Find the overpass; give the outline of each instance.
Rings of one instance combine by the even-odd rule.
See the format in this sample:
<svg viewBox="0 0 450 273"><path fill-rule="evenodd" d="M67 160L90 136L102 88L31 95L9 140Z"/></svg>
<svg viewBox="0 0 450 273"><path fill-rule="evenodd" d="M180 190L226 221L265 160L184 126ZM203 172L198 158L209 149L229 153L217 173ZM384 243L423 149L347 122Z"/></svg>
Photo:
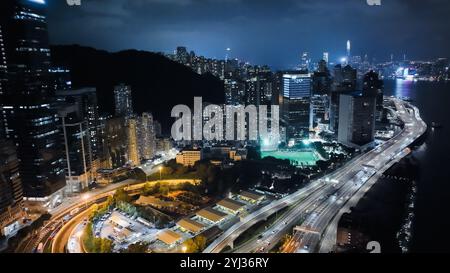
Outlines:
<svg viewBox="0 0 450 273"><path fill-rule="evenodd" d="M309 229L317 230L320 235L298 231L294 236L295 246L285 252L312 252L316 251L324 231L331 221L355 194L361 190L368 191L367 186L363 187L369 180L376 182L375 178L380 175L390 166L408 154L407 147L426 132L427 126L421 119L418 109L402 101L392 98L396 106L398 116L407 126L398 134L375 149L357 157L338 170L325 177L325 181L340 181L337 185L326 184L323 179L314 180L304 188L290 195L276 201L250 214L227 230L205 249L204 253L218 253L228 246L233 248L235 240L245 231L258 222L266 220L269 216L290 205L291 209L273 224L269 231L265 232L262 237L256 241L254 240L244 248L240 248L238 252L252 252L261 251L266 252L288 232L289 228L296 224L301 217L309 217L315 213L317 217L310 224ZM363 177L359 177L360 171L364 171ZM367 166L373 167L368 170Z"/></svg>

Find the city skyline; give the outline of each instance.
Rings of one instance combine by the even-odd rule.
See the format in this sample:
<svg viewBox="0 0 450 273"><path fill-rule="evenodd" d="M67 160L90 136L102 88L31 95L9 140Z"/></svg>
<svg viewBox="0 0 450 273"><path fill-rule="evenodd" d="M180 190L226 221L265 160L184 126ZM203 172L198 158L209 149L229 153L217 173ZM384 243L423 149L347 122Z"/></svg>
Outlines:
<svg viewBox="0 0 450 273"><path fill-rule="evenodd" d="M94 1L83 1L81 6L69 6L63 1L49 1L49 31L52 44L68 44L77 43L111 51L134 49L168 53L177 46L183 45L210 58L225 59L226 55L256 64L267 64L276 69L294 67L302 52L310 52L314 59L319 59L323 52L330 52L330 62L336 62L346 55L346 40L352 40L352 54L362 56L366 54L379 60L389 60L392 53L400 61L405 53L411 59L429 59L449 56L449 50L445 46L450 40L450 36L445 29L446 15L445 11L450 3L440 0L426 1L390 1L378 6L370 6L364 1L356 0L336 1L258 1L259 5L252 6L251 1L231 0L223 0L218 2L206 1L174 0L166 2L156 1L127 2L119 0L104 2ZM418 39L418 33L424 33L428 44L424 47Z"/></svg>
<svg viewBox="0 0 450 273"><path fill-rule="evenodd" d="M399 58L392 52L386 61L374 60L357 52L379 49L382 43L397 43L391 32L372 24L373 28L386 34L386 41L379 39L374 31L343 39L341 56L334 61L333 45L341 40L328 28L323 34L328 38L326 51L313 44L321 40L320 35L298 37L295 31L280 32L278 43L306 38L319 53L305 49L280 70L273 69L275 60L282 62L298 44L293 43L291 48L269 44L254 47L259 38L248 35L237 48L244 57L236 60L231 44L226 45L224 57L208 58L217 48L207 29L200 29L206 38L193 40L211 50L200 50L194 45L177 41L172 53L155 53L133 50L112 53L99 49L109 34L95 27L82 29L86 38L72 36L83 45L52 45L50 28L59 28L58 23L48 18L56 2L41 0L8 0L0 2L0 252L11 253L248 253L400 253L448 251L443 244L450 222L445 216L435 220L434 207L448 208L449 193L448 153L449 102L450 64L449 58L435 58L427 62L411 60L404 52ZM325 7L321 1L308 0L301 4L287 0L276 5L263 0L254 6L243 0L202 0L202 6L193 0L151 0L106 2L81 0L67 3L69 8L101 21L115 12L115 21L102 21L115 34L109 38L127 45L143 45L144 33L133 32L134 41L129 40L130 31L120 30L122 23L131 28L148 23L144 13L154 5L170 21L173 15L180 20L172 22L173 29L193 12L207 15L191 20L193 26L203 19L214 27L217 19L234 17L222 12L212 19L207 11L226 6L249 8L249 22L263 21L272 26L278 8L295 5L291 12L302 11L311 15L322 14L325 22L331 8L341 13L335 4ZM373 9L368 1L343 0L348 12L361 8L361 4ZM404 2L397 0L390 3L409 8L408 14L418 12L419 1ZM429 37L445 37L434 24L440 22L438 13L435 21L423 27L436 29ZM85 46L92 30L97 31L95 48ZM248 267L251 260L239 256L235 269ZM267 268L267 261L256 257L255 267ZM264 53L257 65L244 62ZM264 37L272 37L272 29L260 27ZM439 44L420 47L438 52ZM142 16L123 22L134 11ZM340 28L357 18L359 14L336 26ZM402 38L414 34L415 39L423 38L414 30ZM368 45L366 34L378 42ZM157 29L167 30L154 19ZM215 258L210 259L209 270L214 267ZM185 268L187 263L182 259L178 267ZM232 32L233 26L222 25ZM187 14L176 14L180 8Z"/></svg>

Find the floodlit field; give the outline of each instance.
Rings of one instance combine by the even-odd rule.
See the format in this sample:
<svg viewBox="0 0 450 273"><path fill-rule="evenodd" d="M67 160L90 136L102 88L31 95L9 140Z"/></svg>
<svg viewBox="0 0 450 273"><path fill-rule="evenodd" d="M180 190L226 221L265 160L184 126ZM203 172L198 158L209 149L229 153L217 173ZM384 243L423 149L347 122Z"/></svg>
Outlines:
<svg viewBox="0 0 450 273"><path fill-rule="evenodd" d="M287 150L280 150L278 151L269 151L261 152L261 154L262 158L269 157L274 157L278 159L289 160L294 165L307 165L311 166L316 164L316 162L320 159L316 154L314 151L305 151L299 150L301 151Z"/></svg>

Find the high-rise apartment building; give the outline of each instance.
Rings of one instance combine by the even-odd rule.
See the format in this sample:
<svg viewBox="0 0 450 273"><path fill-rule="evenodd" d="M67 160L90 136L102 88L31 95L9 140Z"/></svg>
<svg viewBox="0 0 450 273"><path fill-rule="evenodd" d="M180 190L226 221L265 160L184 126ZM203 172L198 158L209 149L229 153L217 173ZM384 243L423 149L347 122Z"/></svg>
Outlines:
<svg viewBox="0 0 450 273"><path fill-rule="evenodd" d="M114 87L115 110L115 115L118 117L125 117L127 118L132 116L133 115L133 111L132 94L131 87L123 84Z"/></svg>

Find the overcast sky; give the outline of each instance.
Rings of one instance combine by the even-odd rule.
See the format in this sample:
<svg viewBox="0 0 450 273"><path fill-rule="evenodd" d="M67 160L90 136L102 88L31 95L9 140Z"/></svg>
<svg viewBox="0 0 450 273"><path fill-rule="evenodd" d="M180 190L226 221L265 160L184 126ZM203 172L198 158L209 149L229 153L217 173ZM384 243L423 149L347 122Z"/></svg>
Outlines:
<svg viewBox="0 0 450 273"><path fill-rule="evenodd" d="M365 0L82 0L82 5L78 7L69 7L64 0L47 0L49 7L49 21L50 39L53 44L70 44L75 43L112 51L127 49L137 49L153 51L171 52L179 45L184 45L198 54L209 57L224 58L227 46L232 49L232 56L256 64L267 64L275 68L288 68L297 64L303 51L310 52L314 60L320 59L324 51L330 52L331 61L337 60L345 54L346 41L351 39L354 56L367 54L380 60L387 60L391 53L400 59L405 52L409 58L424 59L450 56L450 0L382 0L382 6L368 6Z"/></svg>

